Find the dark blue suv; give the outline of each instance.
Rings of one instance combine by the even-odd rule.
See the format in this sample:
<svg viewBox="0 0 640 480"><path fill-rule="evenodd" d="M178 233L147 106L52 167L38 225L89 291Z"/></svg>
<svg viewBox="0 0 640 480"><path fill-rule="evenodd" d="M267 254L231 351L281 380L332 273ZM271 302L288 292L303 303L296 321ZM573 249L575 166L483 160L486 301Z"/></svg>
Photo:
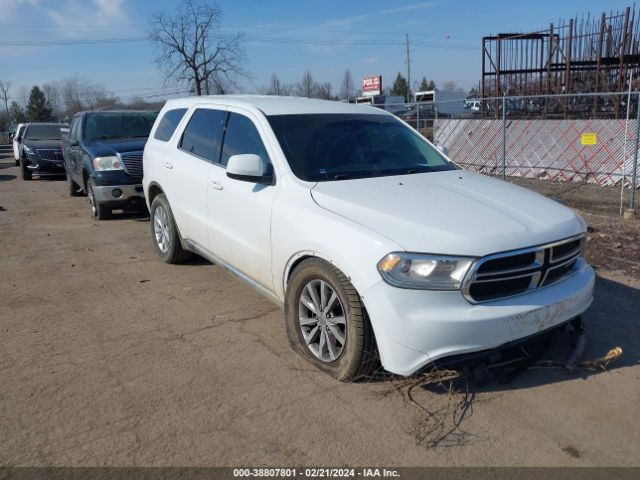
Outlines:
<svg viewBox="0 0 640 480"><path fill-rule="evenodd" d="M142 111L90 111L75 114L68 135L63 136L63 154L70 195L86 194L89 198L92 217L102 220L110 218L113 209L144 208L144 196L141 182L143 176L142 157L145 144L158 112Z"/></svg>

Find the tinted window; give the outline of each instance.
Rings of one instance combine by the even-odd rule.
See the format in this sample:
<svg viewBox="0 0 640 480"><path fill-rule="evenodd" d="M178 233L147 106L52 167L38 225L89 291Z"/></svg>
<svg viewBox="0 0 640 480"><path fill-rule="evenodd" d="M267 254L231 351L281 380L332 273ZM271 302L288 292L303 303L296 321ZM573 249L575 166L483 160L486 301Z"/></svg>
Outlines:
<svg viewBox="0 0 640 480"><path fill-rule="evenodd" d="M208 160L217 162L220 154L220 147L223 129L227 114L225 111L208 109L197 109L191 117L187 126L184 131L180 144L180 148L188 152L204 158Z"/></svg>
<svg viewBox="0 0 640 480"><path fill-rule="evenodd" d="M224 138L224 145L220 163L224 166L226 166L230 157L234 155L243 154L255 154L259 155L269 164L269 158L259 133L251 120L245 116L233 113L230 113Z"/></svg>
<svg viewBox="0 0 640 480"><path fill-rule="evenodd" d="M178 124L187 110L185 107L180 109L175 109L167 111L162 118L154 134L154 138L165 142L169 140L173 134Z"/></svg>
<svg viewBox="0 0 640 480"><path fill-rule="evenodd" d="M47 125L29 125L25 133L25 139L34 140L57 140L61 139L61 135L60 128L66 126L62 124L49 124Z"/></svg>
<svg viewBox="0 0 640 480"><path fill-rule="evenodd" d="M309 181L325 181L407 174L456 169L441 154L424 139L394 117L387 115L357 114L301 114L272 116L268 118L292 170L297 177Z"/></svg>
<svg viewBox="0 0 640 480"><path fill-rule="evenodd" d="M157 112L105 112L103 113L92 113L86 117L84 129L86 142L90 142L94 140L128 138L147 138L157 116Z"/></svg>

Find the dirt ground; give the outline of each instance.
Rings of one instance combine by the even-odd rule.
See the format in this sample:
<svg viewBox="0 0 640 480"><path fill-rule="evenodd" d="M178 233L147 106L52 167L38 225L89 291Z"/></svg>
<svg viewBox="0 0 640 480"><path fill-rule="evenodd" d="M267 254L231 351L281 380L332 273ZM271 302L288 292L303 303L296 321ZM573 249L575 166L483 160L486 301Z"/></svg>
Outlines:
<svg viewBox="0 0 640 480"><path fill-rule="evenodd" d="M288 348L280 309L216 265L200 260L176 267L161 263L152 249L147 218L128 214L103 223L90 219L87 198L69 198L64 180L21 181L11 158L0 159L0 274L2 281L0 310L0 465L113 466L285 466L376 465L385 466L522 466L640 465L640 430L636 424L640 414L640 281L626 267L629 256L612 263L609 253L591 254L600 268L594 304L585 316L588 335L587 358L599 357L618 345L625 353L604 372L567 372L548 368L529 369L507 384L491 382L483 387L472 386L449 394L438 388L414 388L410 399L400 379L388 379L343 385L322 374ZM637 240L638 231L594 214L585 216L593 228L591 244L626 235ZM567 336L558 336L547 355L565 358L569 352Z"/></svg>

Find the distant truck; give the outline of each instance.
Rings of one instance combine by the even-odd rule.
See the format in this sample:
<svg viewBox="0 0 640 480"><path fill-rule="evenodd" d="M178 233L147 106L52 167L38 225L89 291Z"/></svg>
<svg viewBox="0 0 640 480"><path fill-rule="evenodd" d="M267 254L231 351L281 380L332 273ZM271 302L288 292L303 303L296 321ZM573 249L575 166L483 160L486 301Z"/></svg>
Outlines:
<svg viewBox="0 0 640 480"><path fill-rule="evenodd" d="M158 112L144 111L85 111L74 116L69 133L63 136L62 145L64 164L69 187L69 194L73 196L83 193L88 196L92 215L95 219L103 220L111 217L113 209L125 209L129 207L144 207L144 199L142 184L143 170L142 163L143 149Z"/></svg>
<svg viewBox="0 0 640 480"><path fill-rule="evenodd" d="M372 96L365 96L356 98L355 103L360 104L370 104L372 105L390 112L396 114L400 113L406 110L404 97L393 95L374 95Z"/></svg>

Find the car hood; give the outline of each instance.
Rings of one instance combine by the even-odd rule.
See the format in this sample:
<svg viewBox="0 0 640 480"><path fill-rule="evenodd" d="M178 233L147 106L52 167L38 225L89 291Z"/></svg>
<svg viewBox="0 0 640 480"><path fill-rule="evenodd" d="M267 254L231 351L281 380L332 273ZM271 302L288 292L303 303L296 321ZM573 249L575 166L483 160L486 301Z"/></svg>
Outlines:
<svg viewBox="0 0 640 480"><path fill-rule="evenodd" d="M138 151L143 151L147 140L147 138L137 138L133 139L119 139L97 140L84 146L91 153L96 156L114 155L118 153Z"/></svg>
<svg viewBox="0 0 640 480"><path fill-rule="evenodd" d="M495 179L461 170L398 176L348 180L317 183L311 190L312 197L319 206L362 225L388 238L408 251L418 252L478 256L551 242L585 232L585 223L572 210L554 201L523 188Z"/></svg>

